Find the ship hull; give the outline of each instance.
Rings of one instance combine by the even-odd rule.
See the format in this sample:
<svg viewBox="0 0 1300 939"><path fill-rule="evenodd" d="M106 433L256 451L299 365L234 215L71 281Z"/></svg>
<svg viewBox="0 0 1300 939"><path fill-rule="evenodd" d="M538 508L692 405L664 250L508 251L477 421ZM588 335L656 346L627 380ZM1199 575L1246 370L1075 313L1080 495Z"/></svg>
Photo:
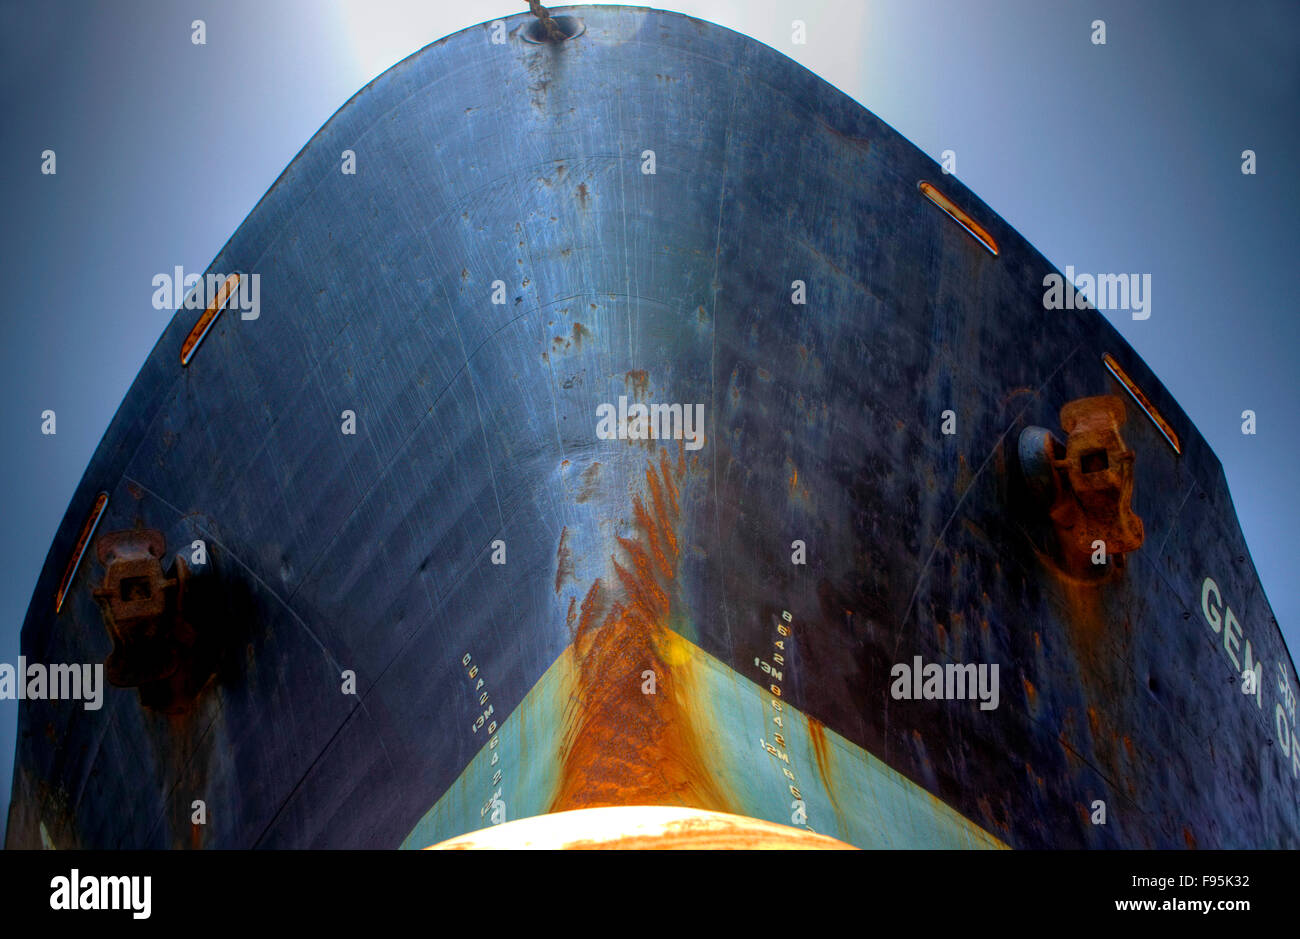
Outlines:
<svg viewBox="0 0 1300 939"><path fill-rule="evenodd" d="M507 41L478 26L423 49L367 86L315 135L208 268L260 276L260 315L220 314L183 367L179 358L200 311L179 309L109 427L55 539L24 626L21 649L31 662L103 662L114 647L93 591L106 570L88 551L57 614L53 597L97 492L110 495L96 531L158 530L174 556L202 539L221 654L194 700L167 713L132 688L111 688L98 712L67 701L23 701L8 839L10 847L422 847L506 820L606 805L672 805L774 821L865 847L1297 847L1294 669L1250 563L1217 459L1155 377L1096 310L1045 310L1042 284L1054 268L968 190L858 104L771 49L700 20L630 8L578 8L583 34L559 45L523 41L529 17L507 17ZM1061 559L1059 532L1027 493L1017 443L1028 426L1056 429L1067 402L1102 394L1126 401L1122 437L1133 453L1132 512L1143 520L1143 543L1100 574L1080 574ZM898 664L997 664L998 703L899 694ZM600 410L680 404L679 433L605 438ZM971 216L996 253L922 195L925 179ZM1239 690L1246 639L1264 678L1258 695ZM1149 400L1141 407L1102 359L1108 354ZM1150 411L1179 435L1175 450Z"/></svg>

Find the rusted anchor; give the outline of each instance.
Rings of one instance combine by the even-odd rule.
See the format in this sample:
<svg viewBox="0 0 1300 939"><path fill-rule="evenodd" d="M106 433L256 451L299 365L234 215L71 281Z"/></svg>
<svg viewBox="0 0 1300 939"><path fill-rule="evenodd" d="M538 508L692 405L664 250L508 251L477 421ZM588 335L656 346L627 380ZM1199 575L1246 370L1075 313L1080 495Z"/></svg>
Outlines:
<svg viewBox="0 0 1300 939"><path fill-rule="evenodd" d="M145 705L168 712L183 711L212 673L199 633L186 615L187 591L194 580L183 557L177 557L170 577L162 565L166 550L164 534L155 530L132 530L108 533L96 540L96 554L105 567L104 581L92 593L102 609L104 622L114 646L105 662L105 674L111 684L120 687L138 687Z"/></svg>
<svg viewBox="0 0 1300 939"><path fill-rule="evenodd" d="M1080 398L1066 404L1060 411L1060 423L1067 436L1064 445L1046 428L1028 426L1021 434L1018 447L1022 472L1029 488L1041 503L1049 505L1048 513L1054 525L1068 565L1077 571L1097 566L1097 557L1122 556L1139 548L1145 539L1143 521L1132 511L1134 452L1127 447L1118 430L1126 419L1125 403L1114 395Z"/></svg>

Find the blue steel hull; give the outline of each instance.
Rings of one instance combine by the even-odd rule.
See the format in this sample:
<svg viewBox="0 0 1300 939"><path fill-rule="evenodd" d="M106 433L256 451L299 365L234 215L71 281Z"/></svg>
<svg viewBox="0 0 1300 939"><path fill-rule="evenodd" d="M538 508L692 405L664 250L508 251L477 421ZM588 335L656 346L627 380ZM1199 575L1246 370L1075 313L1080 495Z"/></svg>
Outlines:
<svg viewBox="0 0 1300 939"><path fill-rule="evenodd" d="M130 688L110 688L99 712L65 701L23 701L8 834L9 847L417 847L490 825L496 801L508 819L594 805L671 803L810 828L865 847L1300 847L1293 667L1248 556L1217 459L1157 379L1096 310L1044 310L1043 278L1055 269L960 183L859 105L777 52L733 32L676 14L609 7L576 8L585 32L563 44L525 43L517 15L499 45L486 24L442 39L384 73L344 106L300 153L208 268L261 276L261 316L220 315L184 368L179 357L199 311L178 310L111 423L55 538L21 633L29 662L103 662L113 647L93 591L105 570L88 550L57 613L54 597L96 493L110 494L98 532L157 529L173 554L204 539L224 652L193 702L167 714ZM1102 579L1078 578L1053 558L1052 526L1025 496L1016 440L1031 424L1055 429L1064 403L1105 393L1124 399L1142 544ZM919 655L924 662L1000 664L1000 703L899 698L891 672ZM619 401L703 404L703 442L600 439L596 408ZM1109 353L1179 436L1178 453L1102 362ZM996 255L917 191L929 179L996 242ZM1256 695L1239 690L1245 639L1264 679ZM340 172L344 150L356 153L356 174Z"/></svg>

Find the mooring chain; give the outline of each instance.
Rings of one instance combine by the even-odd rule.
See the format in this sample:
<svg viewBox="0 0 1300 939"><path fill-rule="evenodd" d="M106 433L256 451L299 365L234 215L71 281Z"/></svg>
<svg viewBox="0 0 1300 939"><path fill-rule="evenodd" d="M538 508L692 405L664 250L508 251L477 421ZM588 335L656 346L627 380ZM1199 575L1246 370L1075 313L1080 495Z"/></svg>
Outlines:
<svg viewBox="0 0 1300 939"><path fill-rule="evenodd" d="M528 0L530 11L540 20L550 39L554 41L561 41L565 38L564 33L546 8L537 0Z"/></svg>

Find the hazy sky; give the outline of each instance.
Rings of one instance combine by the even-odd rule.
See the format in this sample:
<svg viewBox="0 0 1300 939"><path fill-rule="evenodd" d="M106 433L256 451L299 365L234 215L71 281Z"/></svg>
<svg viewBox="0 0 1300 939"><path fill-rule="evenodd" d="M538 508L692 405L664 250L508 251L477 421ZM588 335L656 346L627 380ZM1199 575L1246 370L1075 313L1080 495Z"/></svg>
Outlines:
<svg viewBox="0 0 1300 939"><path fill-rule="evenodd" d="M853 97L937 160L945 148L957 153L957 175L1060 269L1152 274L1152 316L1140 323L1119 312L1111 320L1176 397L1220 458L1260 577L1291 650L1300 650L1300 594L1293 577L1300 546L1300 495L1295 484L1300 412L1295 366L1300 359L1300 304L1283 280L1295 271L1300 190L1293 166L1300 144L1300 4L1293 2L1110 2L1106 0L697 0L656 3L739 30L786 53ZM172 313L151 308L152 276L177 266L201 272L300 148L354 92L393 63L453 30L526 9L525 0L360 0L328 4L319 0L77 0L0 0L0 178L5 213L0 258L7 301L0 320L0 428L5 524L0 534L0 662L16 662L19 630L49 543L101 435ZM0 834L7 813L18 702L0 700ZM58 175L40 175L40 153L56 150ZM40 413L57 411L57 436L40 434ZM205 19L207 45L190 44L190 22ZM1244 409L1257 412L1258 435L1240 433ZM1242 175L1240 153L1257 152L1258 174ZM1106 21L1107 45L1092 45L1090 23ZM806 45L791 44L791 20L806 22Z"/></svg>

